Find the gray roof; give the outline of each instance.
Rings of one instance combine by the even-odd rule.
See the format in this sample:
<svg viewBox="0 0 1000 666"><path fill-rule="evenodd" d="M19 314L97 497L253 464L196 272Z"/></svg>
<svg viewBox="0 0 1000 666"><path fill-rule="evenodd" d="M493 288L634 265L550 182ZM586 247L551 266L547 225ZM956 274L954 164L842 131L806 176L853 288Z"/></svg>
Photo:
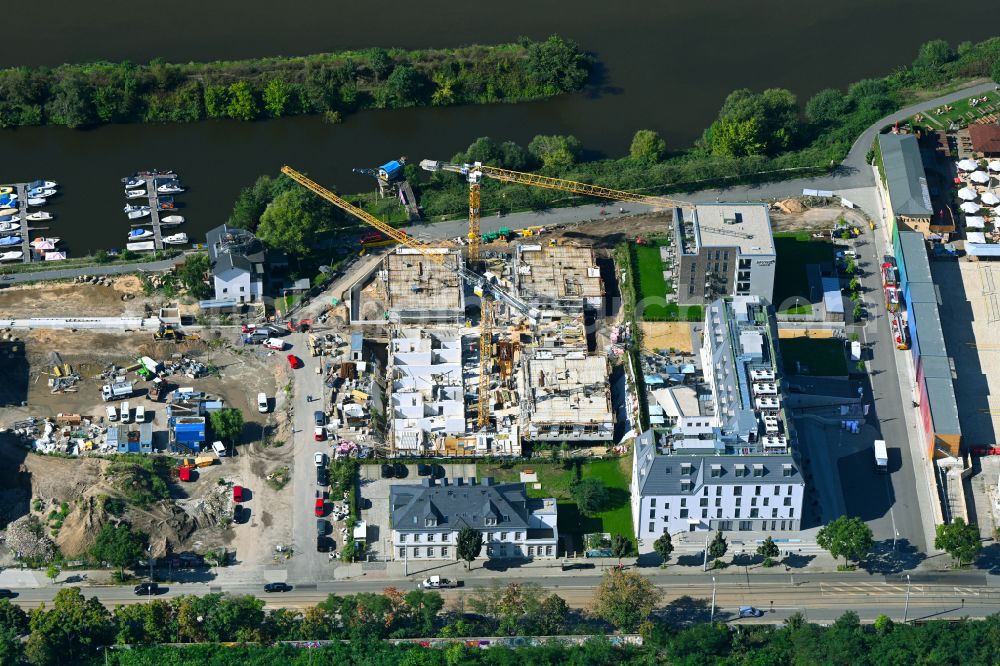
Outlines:
<svg viewBox="0 0 1000 666"><path fill-rule="evenodd" d="M934 434L955 434L960 435L961 431L953 382L950 376L946 378L925 378L925 382L932 422L931 429Z"/></svg>
<svg viewBox="0 0 1000 666"><path fill-rule="evenodd" d="M944 356L930 356L922 355L920 358L920 363L922 375L927 378L943 378L952 379L952 371L950 362L948 358Z"/></svg>
<svg viewBox="0 0 1000 666"><path fill-rule="evenodd" d="M252 273L252 265L248 259L241 255L234 255L230 253L221 253L217 258L215 262L212 266L213 274L218 275L234 268L241 270L248 273Z"/></svg>
<svg viewBox="0 0 1000 666"><path fill-rule="evenodd" d="M933 215L928 187L916 138L912 135L882 134L879 138L888 193L894 214L912 217L929 217Z"/></svg>
<svg viewBox="0 0 1000 666"><path fill-rule="evenodd" d="M482 483L468 484L431 485L433 481L425 480L422 485L393 485L390 490L390 510L392 528L398 531L414 530L423 531L454 531L468 526L475 529L500 528L527 528L530 509L524 483L493 484L491 479L484 479ZM426 527L426 518L434 518L438 522L436 527ZM494 517L497 524L486 526L486 516Z"/></svg>
<svg viewBox="0 0 1000 666"><path fill-rule="evenodd" d="M256 239L252 239L246 246L244 251L240 252L225 251L219 252L220 246L230 229L227 225L223 224L206 232L206 241L210 264L213 274L217 275L235 267L253 273L252 263L261 263L266 259L262 244ZM244 233L252 237L249 232L233 229L234 233Z"/></svg>
<svg viewBox="0 0 1000 666"><path fill-rule="evenodd" d="M947 356L939 310L936 303L913 303L909 314L914 320L919 353L921 357L930 356Z"/></svg>
<svg viewBox="0 0 1000 666"><path fill-rule="evenodd" d="M939 302L937 291L934 284L929 282L908 282L908 298L910 303L931 303L938 304Z"/></svg>
<svg viewBox="0 0 1000 666"><path fill-rule="evenodd" d="M791 455L722 456L704 455L662 455L657 453L652 445L652 431L647 431L637 440L636 455L640 456L638 485L641 496L690 495L700 494L703 485L804 484L803 478ZM737 476L737 469L742 464L745 476ZM790 465L790 475L785 476L785 465ZM684 488L684 480L691 480L690 488Z"/></svg>
<svg viewBox="0 0 1000 666"><path fill-rule="evenodd" d="M900 262L901 274L904 273L907 284L914 282L933 282L927 252L924 236L918 232L908 231L899 231L899 243L902 255Z"/></svg>

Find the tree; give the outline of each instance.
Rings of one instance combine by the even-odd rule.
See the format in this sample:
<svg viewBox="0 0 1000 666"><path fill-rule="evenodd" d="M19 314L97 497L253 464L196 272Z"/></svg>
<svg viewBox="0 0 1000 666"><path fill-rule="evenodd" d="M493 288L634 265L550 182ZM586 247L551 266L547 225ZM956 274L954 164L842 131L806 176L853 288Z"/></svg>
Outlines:
<svg viewBox="0 0 1000 666"><path fill-rule="evenodd" d="M546 635L550 636L562 634L565 628L567 619L569 615L569 607L565 600L556 594L552 594L544 599L534 617L534 627L538 635Z"/></svg>
<svg viewBox="0 0 1000 666"><path fill-rule="evenodd" d="M244 426L244 419L241 411L237 409L229 408L211 412L209 418L212 430L215 436L222 440L227 440L234 445L239 439L242 433Z"/></svg>
<svg viewBox="0 0 1000 666"><path fill-rule="evenodd" d="M664 157L666 153L666 143L656 131L645 129L639 129L634 136L630 148L630 155L632 159L646 163L655 163L661 161Z"/></svg>
<svg viewBox="0 0 1000 666"><path fill-rule="evenodd" d="M873 546L873 537L871 529L858 517L840 516L818 531L816 539L818 545L829 552L835 558L844 557L846 566L848 559L859 560L869 553Z"/></svg>
<svg viewBox="0 0 1000 666"><path fill-rule="evenodd" d="M124 568L133 564L142 557L146 550L148 539L147 535L139 531L134 531L126 524L122 523L115 525L107 522L98 534L90 551L92 556L99 561L108 563L119 568L120 575L124 575Z"/></svg>
<svg viewBox="0 0 1000 666"><path fill-rule="evenodd" d="M529 44L527 69L530 76L549 93L557 93L577 90L583 86L589 75L590 59L583 53L575 42L553 35L543 42Z"/></svg>
<svg viewBox="0 0 1000 666"><path fill-rule="evenodd" d="M81 74L74 73L61 78L54 86L51 92L51 96L46 106L46 112L55 123L65 125L71 128L75 128L92 124L97 120L96 112L93 105L91 88Z"/></svg>
<svg viewBox="0 0 1000 666"><path fill-rule="evenodd" d="M613 569L605 572L599 587L595 590L594 609L596 614L622 631L635 631L642 622L647 618L661 598L661 593L647 578L635 572L617 569Z"/></svg>
<svg viewBox="0 0 1000 666"><path fill-rule="evenodd" d="M168 601L161 599L154 599L140 604L119 605L114 612L114 625L117 629L116 642L120 644L150 644L171 642L174 638L174 609Z"/></svg>
<svg viewBox="0 0 1000 666"><path fill-rule="evenodd" d="M260 223L257 229L257 236L268 245L294 255L308 255L314 250L319 233L329 227L332 221L331 205L324 205L323 201L304 188L283 191L276 196L260 217Z"/></svg>
<svg viewBox="0 0 1000 666"><path fill-rule="evenodd" d="M226 87L218 85L210 85L205 87L204 92L204 102L206 113L210 118L223 118L227 116L228 98L228 93Z"/></svg>
<svg viewBox="0 0 1000 666"><path fill-rule="evenodd" d="M795 96L786 89L772 88L757 94L748 89L740 89L733 92L727 97L716 121L706 130L703 140L713 154L733 157L761 154L774 154L791 148L799 132L799 111Z"/></svg>
<svg viewBox="0 0 1000 666"><path fill-rule="evenodd" d="M380 81L388 75L394 69L394 62L386 49L378 48L373 48L368 51L367 56L369 69L371 70L377 81Z"/></svg>
<svg viewBox="0 0 1000 666"><path fill-rule="evenodd" d="M852 277L849 283L849 290L853 292L857 292L860 286L860 282L857 276L852 276Z"/></svg>
<svg viewBox="0 0 1000 666"><path fill-rule="evenodd" d="M773 558L780 556L780 549L771 536L768 536L756 549L757 554L762 556L765 558L764 563L766 567L771 565Z"/></svg>
<svg viewBox="0 0 1000 666"><path fill-rule="evenodd" d="M570 494L583 516L593 516L605 508L608 501L608 492L603 481L596 478L587 478L574 481L570 487Z"/></svg>
<svg viewBox="0 0 1000 666"><path fill-rule="evenodd" d="M863 309L860 303L856 302L854 305L852 312L853 319L857 321L861 319L863 314Z"/></svg>
<svg viewBox="0 0 1000 666"><path fill-rule="evenodd" d="M620 564L621 558L626 556L633 552L633 544L631 539L621 534L613 534L611 540L611 547L612 555L618 559Z"/></svg>
<svg viewBox="0 0 1000 666"><path fill-rule="evenodd" d="M112 637L112 625L109 612L96 597L85 599L78 587L68 587L58 591L54 599L52 610L47 610L44 605L32 611L29 622L31 631L26 644L26 655L31 663L40 666L89 663L92 659L96 646L107 645Z"/></svg>
<svg viewBox="0 0 1000 666"><path fill-rule="evenodd" d="M582 151L582 144L576 137L556 135L536 135L528 145L528 152L546 167L557 170L568 168L574 164Z"/></svg>
<svg viewBox="0 0 1000 666"><path fill-rule="evenodd" d="M196 254L185 259L184 263L177 268L177 274L178 278L192 297L200 300L208 298L212 292L206 281L206 276L209 270L209 260L206 254Z"/></svg>
<svg viewBox="0 0 1000 666"><path fill-rule="evenodd" d="M459 558L467 562L467 570L471 568L471 564L479 555L482 550L483 544L483 536L481 532L468 527L464 527L458 532L456 550Z"/></svg>
<svg viewBox="0 0 1000 666"><path fill-rule="evenodd" d="M669 533L665 533L658 538L657 538L653 545L654 552L661 558L663 567L665 566L667 561L670 557L674 549L671 538Z"/></svg>
<svg viewBox="0 0 1000 666"><path fill-rule="evenodd" d="M738 157L761 154L765 149L764 133L757 119L752 118L745 120L722 120L712 125L709 130L710 134L709 144L714 155L730 157Z"/></svg>
<svg viewBox="0 0 1000 666"><path fill-rule="evenodd" d="M274 78L269 81L265 87L262 96L265 109L270 116L274 118L279 118L284 115L289 103L291 95L289 85L279 78Z"/></svg>
<svg viewBox="0 0 1000 666"><path fill-rule="evenodd" d="M845 273L849 275L853 275L857 272L857 267L855 259L853 257L847 256L845 260Z"/></svg>
<svg viewBox="0 0 1000 666"><path fill-rule="evenodd" d="M808 120L817 125L825 125L840 122L849 109L850 102L839 90L828 88L817 92L806 104L805 113Z"/></svg>
<svg viewBox="0 0 1000 666"><path fill-rule="evenodd" d="M935 39L922 44L919 49L917 57L913 64L915 69L938 69L954 59L956 54L951 48L948 42L942 39Z"/></svg>
<svg viewBox="0 0 1000 666"><path fill-rule="evenodd" d="M1000 84L1000 58L993 65L991 71L991 79L995 82Z"/></svg>
<svg viewBox="0 0 1000 666"><path fill-rule="evenodd" d="M718 560L724 556L728 549L728 544L720 529L709 544L708 549L709 556L714 560Z"/></svg>
<svg viewBox="0 0 1000 666"><path fill-rule="evenodd" d="M422 77L409 65L399 65L391 73L385 83L385 89L388 96L387 106L398 107L412 106L419 102L423 87Z"/></svg>
<svg viewBox="0 0 1000 666"><path fill-rule="evenodd" d="M961 567L964 563L973 561L982 548L982 544L978 526L971 524L967 524L963 518L959 517L954 519L951 523L937 525L934 547L947 552Z"/></svg>
<svg viewBox="0 0 1000 666"><path fill-rule="evenodd" d="M226 109L226 115L231 118L245 121L254 120L258 114L258 107L254 94L249 85L246 81L239 81L230 85L228 91L228 103Z"/></svg>
<svg viewBox="0 0 1000 666"><path fill-rule="evenodd" d="M46 574L47 578L54 583L60 574L60 570L58 566L51 562L46 569Z"/></svg>

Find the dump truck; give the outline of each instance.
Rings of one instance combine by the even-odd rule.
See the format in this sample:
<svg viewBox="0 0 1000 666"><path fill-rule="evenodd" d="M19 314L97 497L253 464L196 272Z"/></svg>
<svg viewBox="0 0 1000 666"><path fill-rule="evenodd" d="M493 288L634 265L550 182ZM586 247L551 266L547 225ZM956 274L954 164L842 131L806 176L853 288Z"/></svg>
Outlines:
<svg viewBox="0 0 1000 666"><path fill-rule="evenodd" d="M153 401L159 401L164 394L166 385L162 378L157 377L153 381L152 385L149 389L148 398Z"/></svg>
<svg viewBox="0 0 1000 666"><path fill-rule="evenodd" d="M215 462L215 457L211 455L203 454L195 457L195 463L197 467L203 467L212 466Z"/></svg>
<svg viewBox="0 0 1000 666"><path fill-rule="evenodd" d="M888 459L886 443L884 440L875 440L874 445L874 452L876 471L884 473L888 471Z"/></svg>
<svg viewBox="0 0 1000 666"><path fill-rule="evenodd" d="M161 341L161 340L177 342L183 340L183 333L176 329L171 324L161 324L158 331L153 334L155 340Z"/></svg>

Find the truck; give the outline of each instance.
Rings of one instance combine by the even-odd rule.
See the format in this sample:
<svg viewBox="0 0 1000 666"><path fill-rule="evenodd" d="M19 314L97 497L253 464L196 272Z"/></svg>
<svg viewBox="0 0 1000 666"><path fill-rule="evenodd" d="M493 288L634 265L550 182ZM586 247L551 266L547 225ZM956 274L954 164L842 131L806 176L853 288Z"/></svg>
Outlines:
<svg viewBox="0 0 1000 666"><path fill-rule="evenodd" d="M263 346L270 349L281 351L285 349L285 344L283 340L276 338L271 337L264 341Z"/></svg>
<svg viewBox="0 0 1000 666"><path fill-rule="evenodd" d="M851 361L854 362L860 361L862 356L862 349L860 341L855 340L850 342L850 353Z"/></svg>
<svg viewBox="0 0 1000 666"><path fill-rule="evenodd" d="M102 398L105 402L130 397L133 393L133 386L131 382L114 382L102 386L101 393Z"/></svg>
<svg viewBox="0 0 1000 666"><path fill-rule="evenodd" d="M877 471L884 473L888 471L888 457L886 443L884 440L875 440L874 445L875 466Z"/></svg>
<svg viewBox="0 0 1000 666"><path fill-rule="evenodd" d="M423 589L433 589L456 588L460 586L461 582L453 579L443 578L437 575L433 575L425 579L419 583L419 587Z"/></svg>
<svg viewBox="0 0 1000 666"><path fill-rule="evenodd" d="M165 387L165 383L162 378L157 377L153 380L152 385L149 389L148 396L151 401L159 401L163 395Z"/></svg>

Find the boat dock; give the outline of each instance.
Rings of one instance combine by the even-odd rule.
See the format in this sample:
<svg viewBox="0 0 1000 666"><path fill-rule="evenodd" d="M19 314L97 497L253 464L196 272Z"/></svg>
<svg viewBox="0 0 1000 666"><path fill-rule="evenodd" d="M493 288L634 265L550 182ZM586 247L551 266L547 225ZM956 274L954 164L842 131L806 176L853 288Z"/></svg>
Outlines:
<svg viewBox="0 0 1000 666"><path fill-rule="evenodd" d="M421 220L421 214L417 202L416 197L408 181L404 180L399 185L399 197L401 202L407 210L409 223L416 222Z"/></svg>
<svg viewBox="0 0 1000 666"><path fill-rule="evenodd" d="M17 203L18 201L19 220L20 228L17 232L21 236L22 263L30 263L32 260L32 249L30 243L30 235L27 218L28 210L28 192L27 183L18 183L15 185L18 196Z"/></svg>
<svg viewBox="0 0 1000 666"><path fill-rule="evenodd" d="M162 233L160 220L159 201L159 195L156 182L158 174L141 174L140 177L144 180L150 209L150 222L152 226L153 236L153 249L158 250L162 250L164 246L162 238Z"/></svg>

